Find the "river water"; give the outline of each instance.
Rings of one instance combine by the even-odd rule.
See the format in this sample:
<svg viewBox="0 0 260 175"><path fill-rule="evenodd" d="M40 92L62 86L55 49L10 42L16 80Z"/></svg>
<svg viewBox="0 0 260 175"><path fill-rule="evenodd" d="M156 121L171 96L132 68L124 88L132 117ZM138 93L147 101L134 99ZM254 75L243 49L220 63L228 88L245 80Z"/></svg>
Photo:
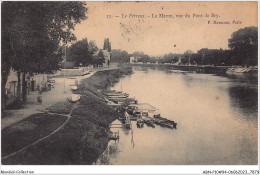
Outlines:
<svg viewBox="0 0 260 175"><path fill-rule="evenodd" d="M257 164L258 150L258 121L257 98L258 94L257 89L257 78L251 78L243 75L239 76L235 75L221 75L207 74L174 70L161 70L157 68L134 67L134 74L122 78L112 89L119 90L122 88L123 92L129 93L131 97L135 97L139 103L148 103L159 109L161 115L178 123L177 129L164 128L157 125L153 128L149 127L137 128L136 121L132 121L132 130L127 130L123 128L114 128L111 130L120 132L120 138L119 142L109 141L108 148L103 156L107 158L105 163L117 165L214 165L240 165ZM117 119L114 123L120 123Z"/></svg>

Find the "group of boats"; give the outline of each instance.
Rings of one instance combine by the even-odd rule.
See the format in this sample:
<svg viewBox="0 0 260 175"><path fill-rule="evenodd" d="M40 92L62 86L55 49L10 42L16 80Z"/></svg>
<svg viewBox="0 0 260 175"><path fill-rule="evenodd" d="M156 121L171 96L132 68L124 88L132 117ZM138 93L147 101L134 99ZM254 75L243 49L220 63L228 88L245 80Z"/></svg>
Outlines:
<svg viewBox="0 0 260 175"><path fill-rule="evenodd" d="M109 105L114 106L119 106L123 104L124 102L128 101L130 103L137 103L137 101L133 98L129 98L129 94L121 92L122 91L108 90L106 91L102 91L102 93L104 97L108 103Z"/></svg>
<svg viewBox="0 0 260 175"><path fill-rule="evenodd" d="M227 68L229 69L225 72L228 73L246 73L250 72L251 69L249 68Z"/></svg>
<svg viewBox="0 0 260 175"><path fill-rule="evenodd" d="M128 127L129 129L129 120L133 120L136 121L136 124L138 128L142 128L145 124L149 127L155 128L155 125L159 125L163 127L173 128L177 129L177 123L171 120L161 117L156 108L149 104L145 103L138 103L137 100L133 99L134 98L129 98L129 94L118 91L112 90L108 91L102 91L103 94L109 105L114 106L116 110L117 109L119 105L120 106L124 104L124 110L123 115L120 119L125 123L127 129Z"/></svg>
<svg viewBox="0 0 260 175"><path fill-rule="evenodd" d="M150 105L145 103L141 104L134 104L130 105L127 107L125 115L129 115L132 117L131 120L136 120L137 122L136 124L138 128L142 128L144 125L145 124L149 127L155 128L155 125L158 125L164 127L177 129L177 123L171 120L161 117L159 113L158 114L157 109ZM146 109L144 109L144 106L147 106ZM155 109L150 109L153 108ZM139 107L140 106L142 107Z"/></svg>

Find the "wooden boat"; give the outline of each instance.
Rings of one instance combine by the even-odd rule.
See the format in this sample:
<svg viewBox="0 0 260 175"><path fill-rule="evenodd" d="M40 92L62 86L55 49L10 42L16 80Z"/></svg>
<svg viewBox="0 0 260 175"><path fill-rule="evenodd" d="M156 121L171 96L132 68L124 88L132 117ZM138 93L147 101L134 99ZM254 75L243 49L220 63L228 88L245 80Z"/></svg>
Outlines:
<svg viewBox="0 0 260 175"><path fill-rule="evenodd" d="M147 116L147 118L151 119L154 123L163 127L173 128L171 129L175 128L176 130L177 126L177 123L173 122L175 121L168 120L164 118L160 119L161 118L154 118Z"/></svg>
<svg viewBox="0 0 260 175"><path fill-rule="evenodd" d="M129 103L137 101L135 99L131 98L107 98L111 101L112 101L116 103L128 101Z"/></svg>
<svg viewBox="0 0 260 175"><path fill-rule="evenodd" d="M122 95L120 94L125 95L129 95L127 93L117 92L113 92L109 93L102 93L105 95L111 95L109 96L118 95Z"/></svg>
<svg viewBox="0 0 260 175"><path fill-rule="evenodd" d="M83 74L83 76L89 74L91 72L87 70L88 71L84 71Z"/></svg>
<svg viewBox="0 0 260 175"><path fill-rule="evenodd" d="M128 98L129 94L125 93L110 93L108 94L104 94L104 95L113 97L114 96L127 96Z"/></svg>
<svg viewBox="0 0 260 175"><path fill-rule="evenodd" d="M123 93L121 91L109 90L105 90L101 92L105 95L108 94Z"/></svg>
<svg viewBox="0 0 260 175"><path fill-rule="evenodd" d="M75 102L79 100L80 99L80 95L78 94L72 94L71 99L72 102Z"/></svg>
<svg viewBox="0 0 260 175"><path fill-rule="evenodd" d="M127 129L131 129L131 121L130 117L131 117L127 112L123 113L125 114L125 119L126 117L125 122L125 126Z"/></svg>
<svg viewBox="0 0 260 175"><path fill-rule="evenodd" d="M110 98L127 98L129 96L127 95L119 94L117 95L113 95L109 96L111 95L107 96L108 100Z"/></svg>
<svg viewBox="0 0 260 175"><path fill-rule="evenodd" d="M133 105L129 105L126 110L128 113L128 114L133 115L133 113L136 108L137 107Z"/></svg>
<svg viewBox="0 0 260 175"><path fill-rule="evenodd" d="M55 83L55 80L50 79L49 81L48 79L48 83Z"/></svg>
<svg viewBox="0 0 260 175"><path fill-rule="evenodd" d="M249 72L250 69L246 68L230 68L225 72L228 73L245 73Z"/></svg>
<svg viewBox="0 0 260 175"><path fill-rule="evenodd" d="M109 133L108 137L110 141L111 140L116 140L114 141L119 140L120 136L119 138L119 131L117 132L113 132Z"/></svg>
<svg viewBox="0 0 260 175"><path fill-rule="evenodd" d="M154 122L152 120L145 117L143 117L144 122L147 126L155 128Z"/></svg>
<svg viewBox="0 0 260 175"><path fill-rule="evenodd" d="M78 87L74 85L72 87L71 85L71 90L74 91L78 89Z"/></svg>
<svg viewBox="0 0 260 175"><path fill-rule="evenodd" d="M154 118L161 120L162 122L175 123L175 122L162 117L158 116L154 116Z"/></svg>
<svg viewBox="0 0 260 175"><path fill-rule="evenodd" d="M173 128L171 129L175 128L176 129L177 122L176 124L174 124L161 121L158 121L158 125L162 126L163 127Z"/></svg>
<svg viewBox="0 0 260 175"><path fill-rule="evenodd" d="M138 115L137 118L137 126L138 128L142 128L144 124L144 120L142 119L141 115Z"/></svg>

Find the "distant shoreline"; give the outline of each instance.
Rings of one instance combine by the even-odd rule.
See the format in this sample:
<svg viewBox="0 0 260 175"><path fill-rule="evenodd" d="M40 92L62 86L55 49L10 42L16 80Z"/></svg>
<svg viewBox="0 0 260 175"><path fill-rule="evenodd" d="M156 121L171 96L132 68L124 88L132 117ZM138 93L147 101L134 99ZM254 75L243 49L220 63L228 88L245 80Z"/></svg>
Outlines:
<svg viewBox="0 0 260 175"><path fill-rule="evenodd" d="M189 71L193 71L209 73L226 73L227 71L228 70L232 68L244 68L241 66L221 66L203 65L183 65L165 64L155 64L147 63L149 64L135 63L130 63L130 65L135 66L153 67L163 67L173 69L179 69ZM255 68L249 67L247 72L244 74L252 74L257 75L258 73L258 68Z"/></svg>

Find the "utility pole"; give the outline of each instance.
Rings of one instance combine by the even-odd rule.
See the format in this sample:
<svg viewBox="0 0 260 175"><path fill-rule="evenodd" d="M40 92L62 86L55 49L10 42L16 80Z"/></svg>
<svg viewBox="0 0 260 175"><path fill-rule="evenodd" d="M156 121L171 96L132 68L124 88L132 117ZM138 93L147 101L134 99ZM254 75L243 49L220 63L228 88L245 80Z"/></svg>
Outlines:
<svg viewBox="0 0 260 175"><path fill-rule="evenodd" d="M65 42L65 50L64 48L65 55L64 68L64 93L66 93L65 80L65 76L67 75L65 75L66 61L66 48L67 42Z"/></svg>
<svg viewBox="0 0 260 175"><path fill-rule="evenodd" d="M69 26L69 19L67 16L68 28L66 30L67 34L66 32L65 39L65 50L64 48L65 55L64 70L64 93L66 93L65 80L65 76L67 75L65 75L66 61L67 57L66 59L67 55L66 50L68 38L69 36L69 29L70 31Z"/></svg>

